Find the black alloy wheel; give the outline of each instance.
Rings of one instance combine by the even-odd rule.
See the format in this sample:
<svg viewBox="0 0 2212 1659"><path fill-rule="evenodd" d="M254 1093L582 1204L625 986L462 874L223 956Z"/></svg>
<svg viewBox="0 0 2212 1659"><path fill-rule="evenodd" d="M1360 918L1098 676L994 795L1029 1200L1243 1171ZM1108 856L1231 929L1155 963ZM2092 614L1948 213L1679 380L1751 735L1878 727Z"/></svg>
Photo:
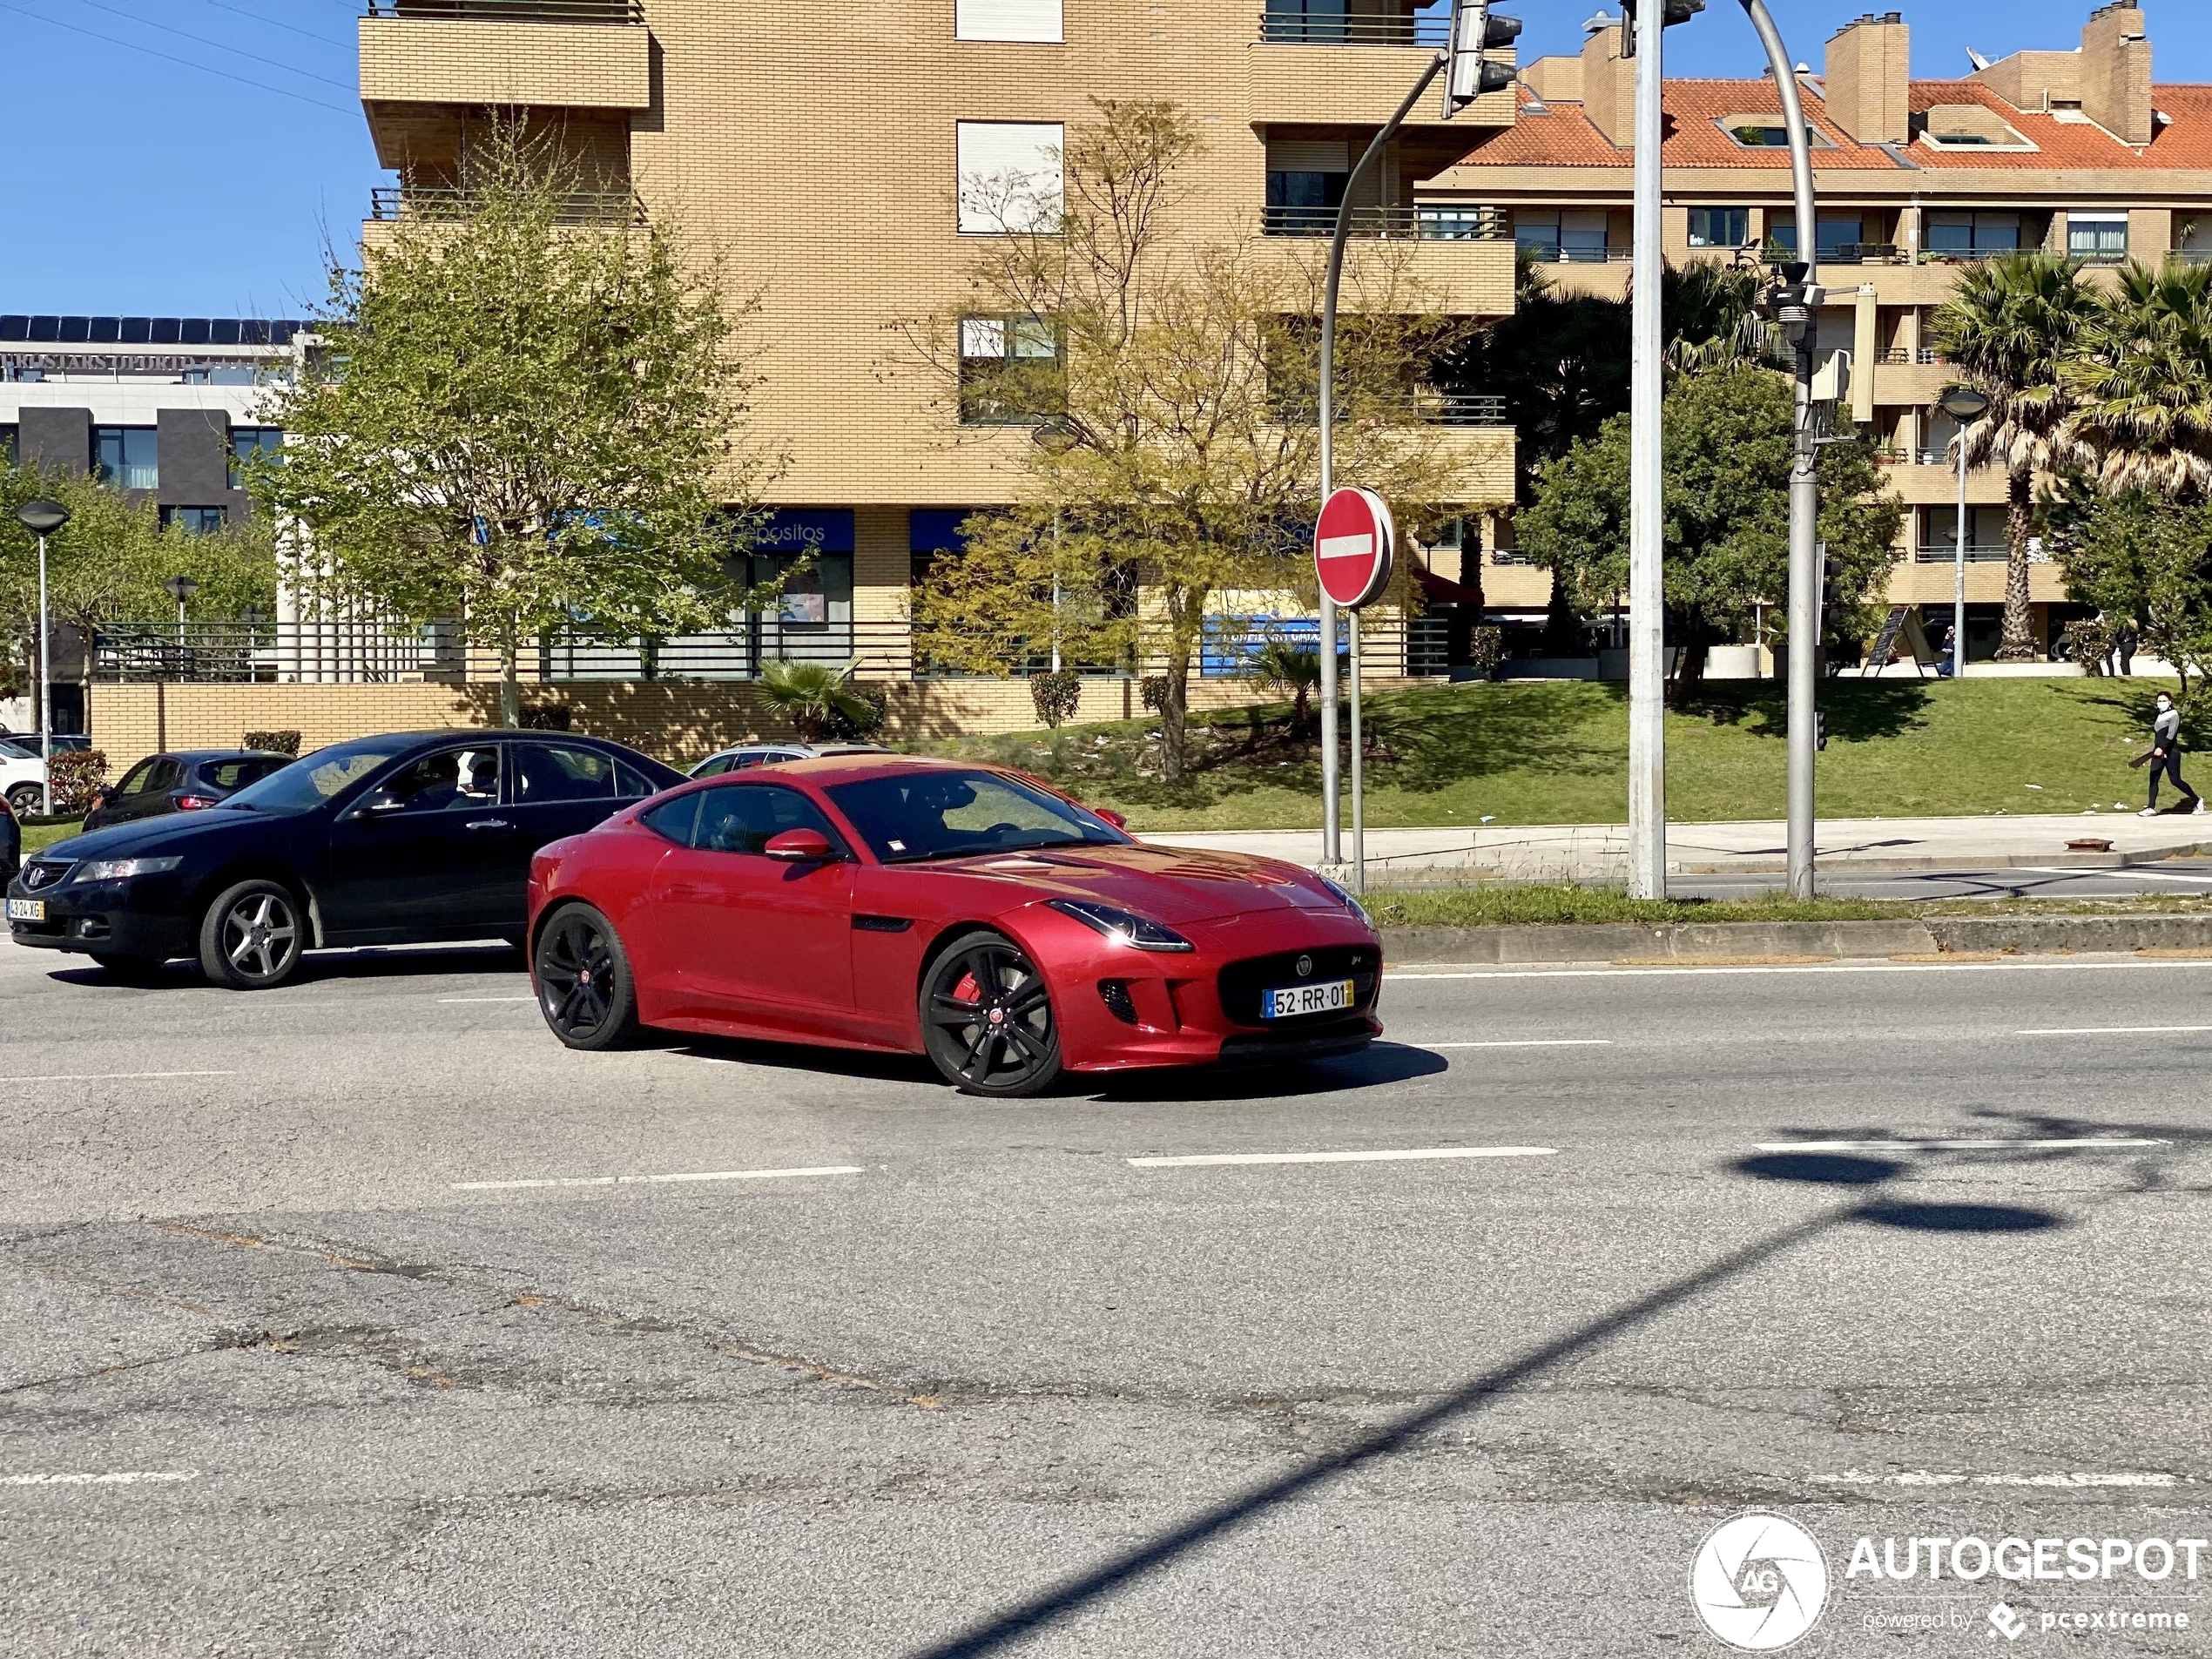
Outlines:
<svg viewBox="0 0 2212 1659"><path fill-rule="evenodd" d="M946 1079L967 1093L992 1097L1018 1097L1038 1094L1055 1082L1062 1072L1060 1048L1046 979L1012 941L995 932L974 931L953 941L935 959L924 978L921 1012L927 1055Z"/></svg>
<svg viewBox="0 0 2212 1659"><path fill-rule="evenodd" d="M267 880L252 880L234 885L219 895L205 914L199 933L199 952L202 970L212 982L238 989L267 989L287 981L297 968L307 941L302 909L294 895L281 884Z"/></svg>
<svg viewBox="0 0 2212 1659"><path fill-rule="evenodd" d="M37 816L41 813L44 802L44 792L39 785L24 782L8 791L7 799L18 819Z"/></svg>
<svg viewBox="0 0 2212 1659"><path fill-rule="evenodd" d="M550 1029L565 1046L580 1050L603 1050L623 1046L634 1039L637 1029L637 1007L630 965L611 921L594 907L578 902L558 910L542 929L533 959L538 1003Z"/></svg>

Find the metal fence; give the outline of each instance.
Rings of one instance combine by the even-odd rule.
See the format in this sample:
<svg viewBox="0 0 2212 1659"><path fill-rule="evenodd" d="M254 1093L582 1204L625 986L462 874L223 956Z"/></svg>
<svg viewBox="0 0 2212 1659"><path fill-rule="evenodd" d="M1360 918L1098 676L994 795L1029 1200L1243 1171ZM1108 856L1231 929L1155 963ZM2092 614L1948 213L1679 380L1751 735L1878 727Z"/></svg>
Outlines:
<svg viewBox="0 0 2212 1659"><path fill-rule="evenodd" d="M1438 47L1447 44L1449 23L1447 17L1370 16L1272 9L1261 13L1259 40L1271 44L1332 44Z"/></svg>
<svg viewBox="0 0 2212 1659"><path fill-rule="evenodd" d="M268 621L111 623L94 632L91 676L96 682L300 683L387 683L458 674L463 666L458 636L449 624L417 626L373 617L301 623Z"/></svg>
<svg viewBox="0 0 2212 1659"><path fill-rule="evenodd" d="M373 188L370 219L381 222L412 220L458 221L468 218L474 209L476 196L471 192L450 186L401 185ZM624 190L563 192L556 215L562 222L580 225L642 225L647 221L644 203L633 192Z"/></svg>
<svg viewBox="0 0 2212 1659"><path fill-rule="evenodd" d="M1919 544L1915 553L1915 563L1939 564L1956 563L1957 550L1955 543L1929 542ZM2009 548L2004 544L1988 544L1974 543L1967 545L1966 558L1969 563L2002 563L2009 558Z"/></svg>
<svg viewBox="0 0 2212 1659"><path fill-rule="evenodd" d="M1512 229L1503 211L1494 207L1398 206L1354 208L1349 233L1359 238L1458 241L1511 241ZM1263 212L1262 233L1275 236L1326 237L1334 234L1339 208L1269 205Z"/></svg>
<svg viewBox="0 0 2212 1659"><path fill-rule="evenodd" d="M367 0L366 16L381 17L613 24L643 24L644 0Z"/></svg>

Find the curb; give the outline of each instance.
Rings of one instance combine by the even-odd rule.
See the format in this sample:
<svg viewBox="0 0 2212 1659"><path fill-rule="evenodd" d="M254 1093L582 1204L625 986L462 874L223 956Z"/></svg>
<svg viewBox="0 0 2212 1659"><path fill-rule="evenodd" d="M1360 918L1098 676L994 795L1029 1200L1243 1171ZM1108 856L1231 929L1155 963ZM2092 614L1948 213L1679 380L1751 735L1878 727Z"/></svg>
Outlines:
<svg viewBox="0 0 2212 1659"><path fill-rule="evenodd" d="M1385 959L1394 966L1736 960L1773 958L1834 960L1967 954L2106 954L2148 951L2212 952L2212 915L1942 917L1922 920L1666 924L1566 924L1457 927L1422 926L1384 930Z"/></svg>

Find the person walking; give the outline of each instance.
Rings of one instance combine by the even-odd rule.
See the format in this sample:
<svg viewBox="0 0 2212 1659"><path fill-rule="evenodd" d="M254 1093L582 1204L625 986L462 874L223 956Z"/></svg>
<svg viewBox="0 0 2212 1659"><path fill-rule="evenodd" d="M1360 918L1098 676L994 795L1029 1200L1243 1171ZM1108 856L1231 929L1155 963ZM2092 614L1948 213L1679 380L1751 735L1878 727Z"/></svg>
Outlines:
<svg viewBox="0 0 2212 1659"><path fill-rule="evenodd" d="M2118 677L2132 677L2132 665L2139 641L2139 637L2132 623L2123 620L2114 639L2114 654L2117 663Z"/></svg>
<svg viewBox="0 0 2212 1659"><path fill-rule="evenodd" d="M2170 695L2162 691L2156 694L2156 709L2148 760L2150 766L2148 804L2139 815L2150 816L2158 814L2158 796L2161 774L2169 774L2175 786L2182 792L2183 801L2175 810L2185 813L2203 811L2204 802L2183 778L2180 769L2180 757L2182 746L2180 735L2181 716Z"/></svg>
<svg viewBox="0 0 2212 1659"><path fill-rule="evenodd" d="M1939 678L1954 678L1957 667L1957 646L1955 627L1946 626L1941 639L1939 661L1937 666Z"/></svg>

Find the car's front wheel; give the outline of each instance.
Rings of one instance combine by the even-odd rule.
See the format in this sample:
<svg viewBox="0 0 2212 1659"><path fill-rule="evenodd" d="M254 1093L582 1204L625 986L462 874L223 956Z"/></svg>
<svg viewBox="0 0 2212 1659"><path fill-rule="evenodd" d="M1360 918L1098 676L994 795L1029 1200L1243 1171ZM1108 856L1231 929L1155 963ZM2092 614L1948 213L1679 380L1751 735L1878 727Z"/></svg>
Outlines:
<svg viewBox="0 0 2212 1659"><path fill-rule="evenodd" d="M37 815L41 813L44 802L44 791L38 784L26 783L18 785L6 792L9 803L18 819Z"/></svg>
<svg viewBox="0 0 2212 1659"><path fill-rule="evenodd" d="M307 940L303 910L293 892L276 881L258 879L239 883L221 893L206 912L199 932L199 952L202 970L212 982L238 989L266 989L285 982L296 971Z"/></svg>
<svg viewBox="0 0 2212 1659"><path fill-rule="evenodd" d="M1051 1086L1062 1072L1060 1045L1045 977L1018 947L1000 933L980 930L955 938L935 957L923 979L921 1011L927 1054L945 1078L965 1092L993 1098L1034 1096Z"/></svg>
<svg viewBox="0 0 2212 1659"><path fill-rule="evenodd" d="M580 1050L603 1050L623 1046L635 1040L638 1025L634 985L629 961L612 922L590 905L573 903L556 912L540 932L533 961L539 1005L549 1027L564 1045Z"/></svg>

